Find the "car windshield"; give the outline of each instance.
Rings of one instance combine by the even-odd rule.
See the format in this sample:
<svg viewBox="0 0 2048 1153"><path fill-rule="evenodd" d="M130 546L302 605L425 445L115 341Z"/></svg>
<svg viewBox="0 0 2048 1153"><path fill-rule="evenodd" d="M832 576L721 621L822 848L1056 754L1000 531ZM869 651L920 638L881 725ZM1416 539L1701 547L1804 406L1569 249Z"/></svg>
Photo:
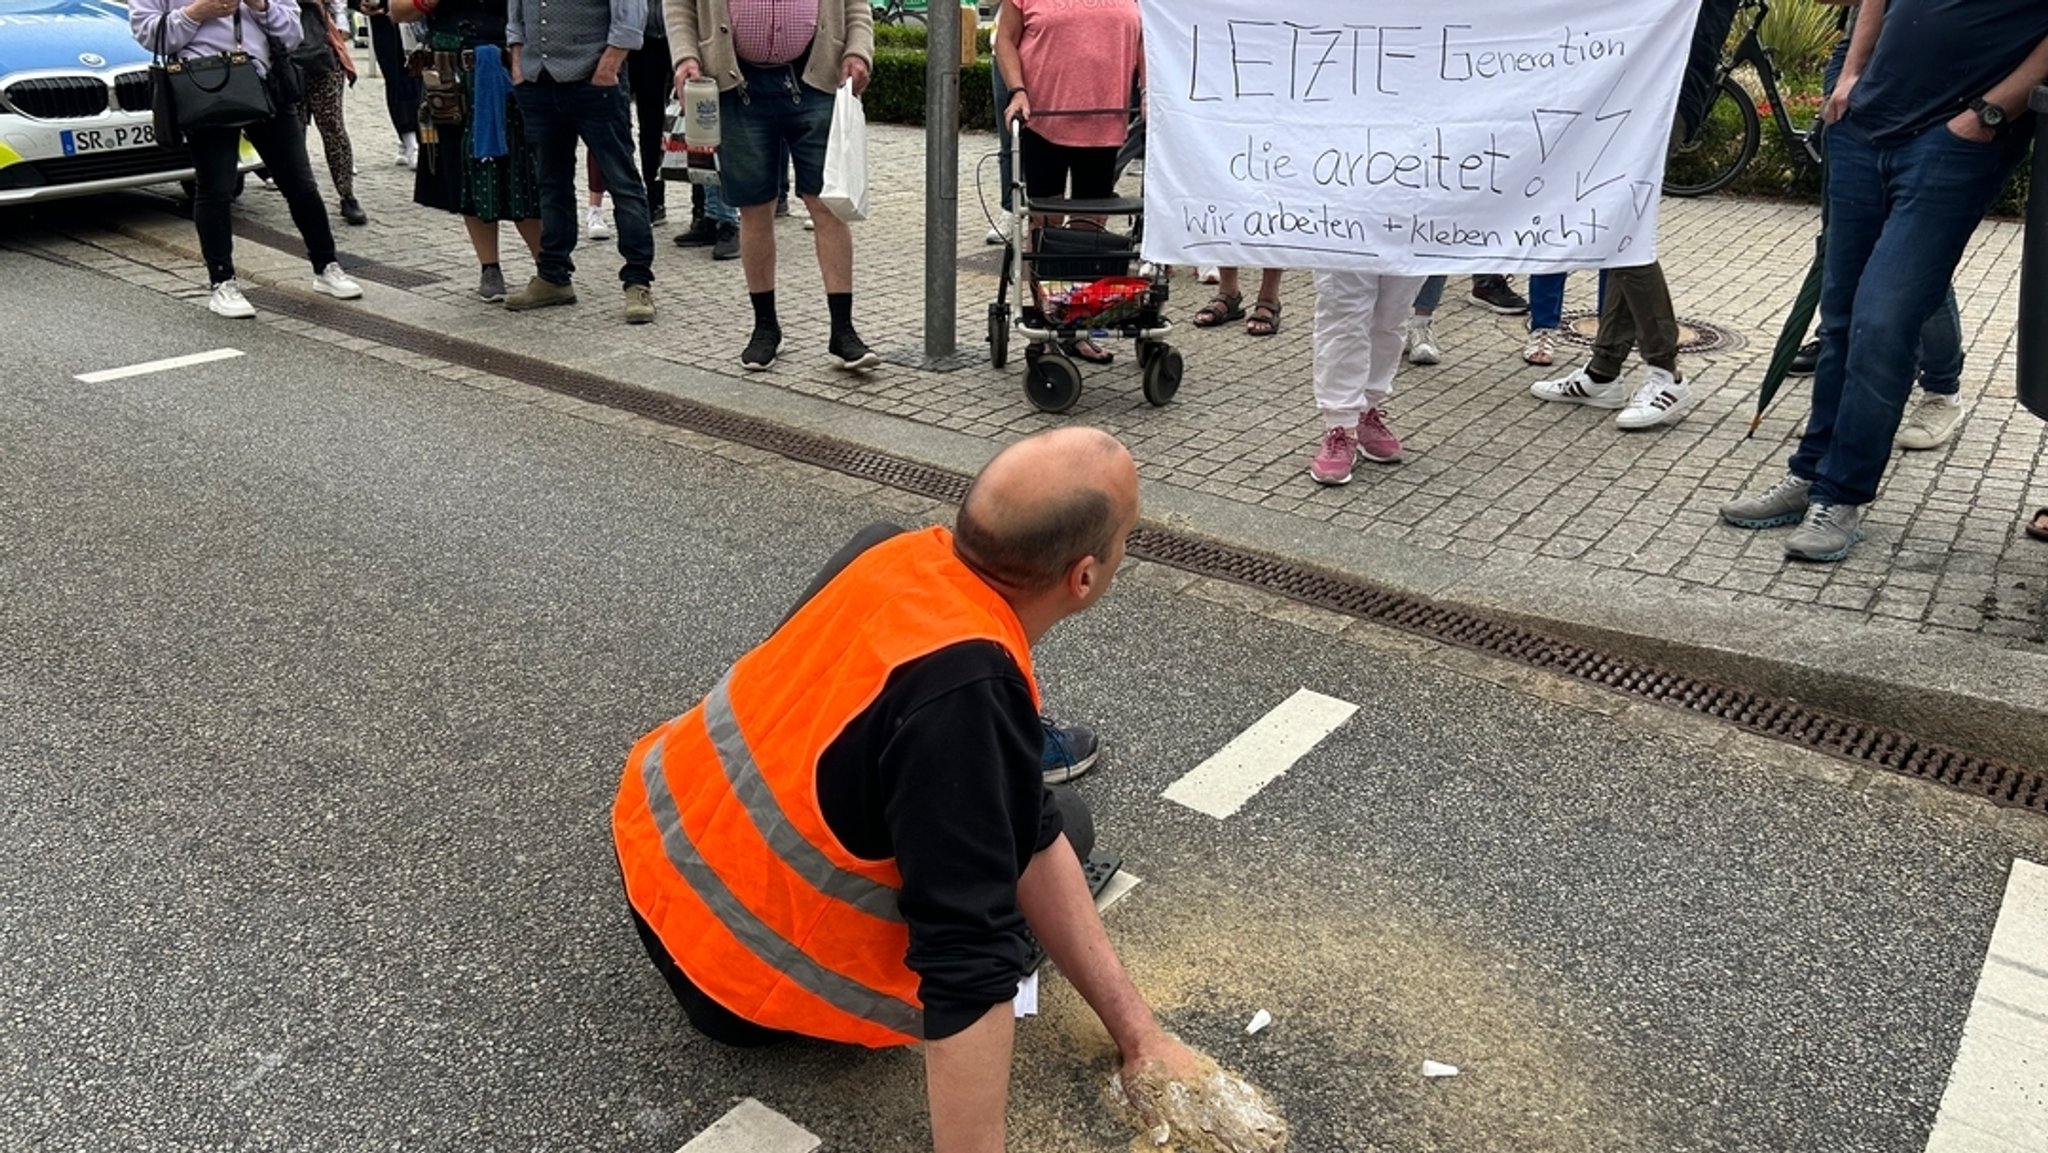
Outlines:
<svg viewBox="0 0 2048 1153"><path fill-rule="evenodd" d="M124 15L125 3L114 3L107 0L11 0L0 0L0 16L30 15L111 16L119 17Z"/></svg>

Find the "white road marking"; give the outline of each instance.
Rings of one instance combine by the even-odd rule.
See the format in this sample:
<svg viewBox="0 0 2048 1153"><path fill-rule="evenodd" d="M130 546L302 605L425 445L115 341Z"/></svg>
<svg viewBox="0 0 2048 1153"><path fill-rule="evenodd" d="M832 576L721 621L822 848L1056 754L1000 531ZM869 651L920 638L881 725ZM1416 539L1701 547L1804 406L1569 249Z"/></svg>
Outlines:
<svg viewBox="0 0 2048 1153"><path fill-rule="evenodd" d="M1951 1074L1927 1146L1928 1153L2037 1153L2048 1146L2048 868L2023 860L2015 860Z"/></svg>
<svg viewBox="0 0 2048 1153"><path fill-rule="evenodd" d="M1104 913L1141 883L1142 879L1126 870L1120 869L1104 887L1095 899L1095 905L1099 915Z"/></svg>
<svg viewBox="0 0 2048 1153"><path fill-rule="evenodd" d="M822 1140L750 1096L681 1148L676 1153L813 1153L821 1147Z"/></svg>
<svg viewBox="0 0 2048 1153"><path fill-rule="evenodd" d="M1167 788L1162 796L1220 820L1234 814L1265 786L1279 777L1358 710L1359 706L1302 688L1200 765Z"/></svg>
<svg viewBox="0 0 2048 1153"><path fill-rule="evenodd" d="M222 348L205 352L75 375L74 379L83 383L95 384L244 356L240 349Z"/></svg>

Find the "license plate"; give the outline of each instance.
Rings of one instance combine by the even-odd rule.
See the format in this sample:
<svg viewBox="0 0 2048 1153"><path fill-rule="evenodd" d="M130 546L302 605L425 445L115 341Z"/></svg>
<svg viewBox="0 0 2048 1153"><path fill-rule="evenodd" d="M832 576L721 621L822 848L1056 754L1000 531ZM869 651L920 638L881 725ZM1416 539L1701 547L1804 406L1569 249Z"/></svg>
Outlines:
<svg viewBox="0 0 2048 1153"><path fill-rule="evenodd" d="M66 156L154 146L156 142L153 124L139 124L91 129L64 130L61 134L62 145Z"/></svg>

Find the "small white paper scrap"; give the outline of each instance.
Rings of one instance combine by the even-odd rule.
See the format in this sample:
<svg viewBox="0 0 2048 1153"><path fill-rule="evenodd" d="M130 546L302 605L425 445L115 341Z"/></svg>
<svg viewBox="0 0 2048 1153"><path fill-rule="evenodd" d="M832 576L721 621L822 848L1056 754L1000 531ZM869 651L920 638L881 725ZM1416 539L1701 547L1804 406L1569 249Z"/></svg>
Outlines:
<svg viewBox="0 0 2048 1153"><path fill-rule="evenodd" d="M1034 971L1026 976L1020 983L1013 1001L1014 1017L1018 1019L1038 1015L1039 974Z"/></svg>
<svg viewBox="0 0 2048 1153"><path fill-rule="evenodd" d="M1252 1017L1247 1025L1245 1030L1248 1035L1254 1035L1271 1025L1273 1021L1271 1014L1263 1009L1259 1009Z"/></svg>
<svg viewBox="0 0 2048 1153"><path fill-rule="evenodd" d="M1459 1070L1457 1066L1425 1059L1422 1064L1422 1073L1425 1078L1438 1078L1453 1077L1459 1075Z"/></svg>

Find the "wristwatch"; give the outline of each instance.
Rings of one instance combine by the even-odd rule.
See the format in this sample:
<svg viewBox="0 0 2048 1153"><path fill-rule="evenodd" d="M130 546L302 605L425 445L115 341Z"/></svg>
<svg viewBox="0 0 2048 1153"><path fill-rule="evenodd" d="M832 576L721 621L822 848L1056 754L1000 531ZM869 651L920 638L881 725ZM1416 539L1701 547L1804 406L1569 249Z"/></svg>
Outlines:
<svg viewBox="0 0 2048 1153"><path fill-rule="evenodd" d="M1969 106L1976 114L1985 127L1995 132L2007 122L2007 115L2003 107L1982 98L1978 98L1971 101Z"/></svg>

